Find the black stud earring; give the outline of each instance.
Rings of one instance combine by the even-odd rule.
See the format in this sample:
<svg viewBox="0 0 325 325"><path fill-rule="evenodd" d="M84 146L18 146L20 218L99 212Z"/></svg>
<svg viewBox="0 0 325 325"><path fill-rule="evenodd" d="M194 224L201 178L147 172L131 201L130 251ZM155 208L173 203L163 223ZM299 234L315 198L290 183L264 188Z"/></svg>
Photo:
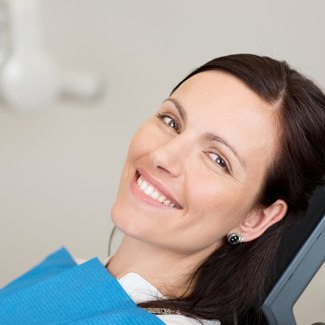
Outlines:
<svg viewBox="0 0 325 325"><path fill-rule="evenodd" d="M228 243L231 245L235 245L241 243L243 239L243 237L241 237L237 234L236 233L232 233L227 236Z"/></svg>

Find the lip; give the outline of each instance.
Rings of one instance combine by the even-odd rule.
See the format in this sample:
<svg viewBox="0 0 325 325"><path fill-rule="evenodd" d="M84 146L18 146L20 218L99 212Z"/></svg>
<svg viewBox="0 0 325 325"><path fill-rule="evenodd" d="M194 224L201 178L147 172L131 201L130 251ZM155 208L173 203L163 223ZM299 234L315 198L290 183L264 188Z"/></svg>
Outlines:
<svg viewBox="0 0 325 325"><path fill-rule="evenodd" d="M182 209L182 207L177 201L167 188L165 186L146 171L142 169L137 169L131 185L131 189L133 193L133 194L146 203L153 206L161 208L176 209ZM163 204L151 198L142 192L139 188L137 184L137 179L138 179L140 175L148 182L153 186L163 195L168 199L173 202L176 206L175 207L171 207Z"/></svg>

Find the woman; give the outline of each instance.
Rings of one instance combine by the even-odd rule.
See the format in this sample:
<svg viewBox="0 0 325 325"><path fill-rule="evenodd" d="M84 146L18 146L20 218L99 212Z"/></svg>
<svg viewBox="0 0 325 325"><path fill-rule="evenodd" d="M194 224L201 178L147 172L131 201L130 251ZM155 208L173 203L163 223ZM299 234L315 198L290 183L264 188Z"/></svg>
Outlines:
<svg viewBox="0 0 325 325"><path fill-rule="evenodd" d="M116 253L105 265L110 274L117 278L128 295L141 307L154 314L167 324L195 324L197 319L204 324L232 324L241 323L250 307L260 301L269 269L280 239L285 229L299 219L306 211L309 199L315 188L321 184L325 171L325 96L314 84L286 64L269 58L246 54L218 58L207 63L193 72L177 85L152 118L136 133L130 145L112 214L113 222L125 235ZM75 286L82 290L82 302L86 301L82 285L77 282ZM66 307L68 315L80 310ZM67 285L76 277L69 275ZM87 306L95 304L92 299ZM55 290L56 283L49 287ZM102 296L93 294L94 299Z"/></svg>
<svg viewBox="0 0 325 325"><path fill-rule="evenodd" d="M243 54L223 57L211 61L194 71L175 87L170 96L162 104L155 117L151 118L136 134L131 143L122 176L117 198L112 210L112 221L125 235L119 249L106 268L119 279L130 272L135 272L152 284L165 298L139 303L143 307L162 307L187 316L201 319L220 320L222 324L233 324L235 319L241 321L250 306L261 298L268 271L282 234L286 227L299 219L306 211L309 199L316 186L320 185L325 171L325 96L312 82L285 64L269 58ZM166 321L180 317L174 315L162 317Z"/></svg>

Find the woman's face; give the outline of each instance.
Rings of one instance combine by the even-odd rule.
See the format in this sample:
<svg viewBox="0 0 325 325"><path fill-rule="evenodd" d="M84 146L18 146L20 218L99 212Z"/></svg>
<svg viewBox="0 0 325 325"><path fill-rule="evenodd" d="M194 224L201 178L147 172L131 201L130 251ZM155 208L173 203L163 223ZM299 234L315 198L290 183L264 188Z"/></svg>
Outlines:
<svg viewBox="0 0 325 325"><path fill-rule="evenodd" d="M242 82L233 76L222 72L209 71L195 75L182 84L170 97L163 102L156 115L147 121L137 132L131 142L122 175L117 198L112 210L113 221L118 228L127 235L150 244L182 254L191 254L205 250L212 251L221 245L226 235L233 230L242 234L241 225L257 208L255 203L262 186L268 167L276 157L277 131L275 125L275 108L262 100Z"/></svg>

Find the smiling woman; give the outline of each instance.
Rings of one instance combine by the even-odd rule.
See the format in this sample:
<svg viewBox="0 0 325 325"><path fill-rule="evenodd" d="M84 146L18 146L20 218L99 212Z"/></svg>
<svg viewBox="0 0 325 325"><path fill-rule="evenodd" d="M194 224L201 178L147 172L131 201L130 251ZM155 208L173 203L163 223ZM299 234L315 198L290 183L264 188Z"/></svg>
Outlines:
<svg viewBox="0 0 325 325"><path fill-rule="evenodd" d="M112 214L113 222L125 235L117 252L111 259L107 267L114 276L121 279L134 271L156 288L160 298L150 297L144 301L136 301L144 308L167 311L174 315L160 316L168 325L181 320L189 324L193 318L224 324L242 323L248 309L261 299L265 280L280 239L286 227L300 218L308 208L308 199L317 185L321 184L325 169L325 150L318 145L325 139L325 96L312 82L285 64L269 58L243 54L218 58L209 62L193 72L175 87L171 94L162 104L155 116L148 120L136 133L130 145Z"/></svg>
<svg viewBox="0 0 325 325"><path fill-rule="evenodd" d="M48 261L52 268L44 275L44 265L28 274L24 279L37 284L26 290L26 283L20 279L4 290L0 295L17 288L25 288L18 298L4 300L12 310L12 304L18 303L19 310L26 305L26 314L35 309L35 295L44 309L42 292L53 295L46 306L47 310L61 306L58 313L49 312L51 323L55 314L58 324L63 316L64 324L81 317L82 323L97 324L99 320L113 324L158 324L162 321L168 325L197 324L197 320L203 324L244 324L249 309L254 305L259 306L270 267L280 240L287 227L300 219L307 210L309 199L316 187L322 184L325 171L325 96L316 85L283 62L248 54L238 54L214 59L193 72L177 85L155 114L136 133L131 141L122 174L116 200L112 208L112 219L116 227L123 232L124 237L117 251L101 269L91 261L48 280L38 286L40 273L45 281L53 272L53 268L61 271L62 265L54 264L57 254ZM31 292L33 299L27 298L28 304L21 303L21 294ZM58 288L66 293L61 302L56 294ZM64 267L73 264L65 255ZM73 297L75 304L66 305Z"/></svg>

